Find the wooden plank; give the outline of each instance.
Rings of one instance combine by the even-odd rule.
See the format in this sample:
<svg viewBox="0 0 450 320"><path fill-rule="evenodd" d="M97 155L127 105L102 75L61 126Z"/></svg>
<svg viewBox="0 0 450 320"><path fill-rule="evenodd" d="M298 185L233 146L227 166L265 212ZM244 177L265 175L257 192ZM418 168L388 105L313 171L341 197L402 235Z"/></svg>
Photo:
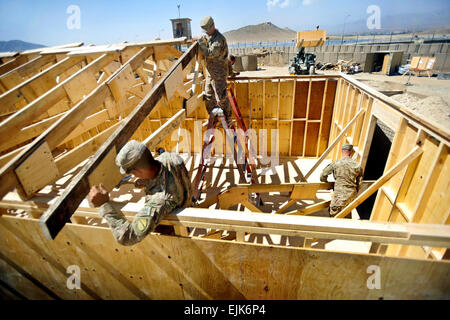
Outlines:
<svg viewBox="0 0 450 320"><path fill-rule="evenodd" d="M305 207L297 211L293 212L285 213L288 215L307 215L321 210L326 209L329 207L331 201L329 200L327 201L322 201Z"/></svg>
<svg viewBox="0 0 450 320"><path fill-rule="evenodd" d="M58 170L54 162L51 151L47 143L43 142L40 146L17 167L15 171L21 184L23 187L26 194L31 195L36 191L47 185L47 181L55 179L59 175Z"/></svg>
<svg viewBox="0 0 450 320"><path fill-rule="evenodd" d="M385 173L373 184L366 190L344 208L341 212L337 214L334 218L344 218L355 208L381 187L385 183L390 179L397 173L423 153L423 150L418 146L416 146L402 159Z"/></svg>
<svg viewBox="0 0 450 320"><path fill-rule="evenodd" d="M435 155L433 161L430 166L430 171L425 180L422 187L422 192L418 196L418 200L413 210L411 222L420 222L424 216L425 211L426 207L431 199L433 194L433 190L435 190L435 186L440 176L449 170L444 167L447 161L448 155L448 146L445 146L443 142L441 142Z"/></svg>
<svg viewBox="0 0 450 320"><path fill-rule="evenodd" d="M47 129L60 118L65 114L62 113L43 120L28 126L22 129L18 134L14 135L7 139L0 141L0 152L8 149L25 142L39 135Z"/></svg>
<svg viewBox="0 0 450 320"><path fill-rule="evenodd" d="M180 126L180 124L184 121L186 117L186 113L184 109L179 110L172 118L167 121L159 128L154 132L146 139L143 142L150 151L156 149L159 144L170 134L176 129Z"/></svg>
<svg viewBox="0 0 450 320"><path fill-rule="evenodd" d="M26 80L15 87L2 94L0 97L0 114L2 115L9 114L17 110L15 104L19 102L21 98L26 97L28 103L32 102L35 98L39 97L30 96L30 89L33 93L33 88L39 87L42 82L46 82L46 79L55 79L59 75L82 61L82 57L71 58L67 57L36 75Z"/></svg>
<svg viewBox="0 0 450 320"><path fill-rule="evenodd" d="M164 83L179 66L186 66L195 55L198 48L198 43L194 43L185 53L164 77L154 86L152 90L146 97L132 112L121 125L83 168L73 179L71 184L40 219L40 223L47 238L54 239L60 230L64 227L65 223L72 215L82 200L88 193L90 189L88 177L102 161L109 151L114 147L118 150L124 145L136 130L144 119L148 116L155 106L165 93L165 88Z"/></svg>
<svg viewBox="0 0 450 320"><path fill-rule="evenodd" d="M50 150L52 150L61 143L68 134L77 127L82 120L92 112L92 106L99 106L105 101L106 97L110 96L111 94L106 82L98 87L85 98L81 101L55 123L43 134L38 138L34 140L32 144L9 163L0 170L0 177L2 181L9 181L4 186L0 193L0 197L3 197L6 193L8 188L15 184L14 187L18 185L18 184L14 182L18 180L14 177L14 168L24 159L34 152L39 145L44 141L48 143ZM138 53L126 64L121 68L125 68L137 60L143 61L144 60L143 56L150 54L148 49L144 48ZM53 182L50 175L46 180L47 183ZM115 72L119 73L122 69L120 69ZM111 77L114 77L114 73Z"/></svg>
<svg viewBox="0 0 450 320"><path fill-rule="evenodd" d="M0 75L6 74L8 72L22 65L27 62L28 62L28 57L24 55L19 55L14 59L8 62L1 65L0 66Z"/></svg>
<svg viewBox="0 0 450 320"><path fill-rule="evenodd" d="M15 133L19 131L21 127L51 108L54 105L66 96L65 86L73 81L78 81L79 76L85 72L92 72L97 71L114 59L114 54L109 55L103 55L59 84L51 90L29 104L24 108L15 113L0 124L0 135L6 132ZM84 93L88 95L88 92Z"/></svg>
<svg viewBox="0 0 450 320"><path fill-rule="evenodd" d="M57 300L62 299L51 290L49 289L38 280L26 271L19 265L0 252L0 260L3 260L10 268L14 270L14 272L18 273L22 279L28 280L33 285L32 289L27 283L22 284L25 286L26 292L25 294L27 298L36 299L42 300L51 298ZM6 272L9 274L4 274L4 276L10 276L11 274L10 272ZM17 283L14 283L15 288L17 285Z"/></svg>
<svg viewBox="0 0 450 320"><path fill-rule="evenodd" d="M318 190L326 190L330 189L330 184L328 183L308 183L306 184L299 184L294 187L292 191L291 198L294 199L315 199L317 194Z"/></svg>
<svg viewBox="0 0 450 320"><path fill-rule="evenodd" d="M308 90L307 99L305 116L306 120L305 125L303 137L304 138L303 145L302 156L305 157L306 155L306 148L308 133L309 126L308 119L311 101L312 81L310 78L308 86Z"/></svg>
<svg viewBox="0 0 450 320"><path fill-rule="evenodd" d="M100 147L117 128L121 124L122 120L95 136L85 141L81 144L56 159L55 163L58 169L60 176L71 169L76 165L83 161L84 161L97 151Z"/></svg>
<svg viewBox="0 0 450 320"><path fill-rule="evenodd" d="M123 176L120 172L119 169L115 163L115 159L117 155L117 151L115 147L113 147L104 158L103 160L88 177L89 185L92 186L97 186L102 183L105 186L106 190L111 191L117 184Z"/></svg>
<svg viewBox="0 0 450 320"><path fill-rule="evenodd" d="M7 89L10 89L21 83L23 80L28 78L38 71L43 67L48 64L56 61L56 57L52 55L48 55L46 56L39 56L16 68L7 73L0 76L0 80L4 85L8 84Z"/></svg>
<svg viewBox="0 0 450 320"><path fill-rule="evenodd" d="M386 104L393 109L397 111L409 120L413 121L417 127L423 128L426 132L433 136L437 136L446 141L450 141L450 134L448 130L444 128L440 125L433 122L426 118L417 116L414 112L409 109L398 102L392 99L350 76L342 74L340 76L378 100Z"/></svg>
<svg viewBox="0 0 450 320"><path fill-rule="evenodd" d="M125 68L123 68L111 79L106 81L109 87L116 102L121 100L126 97L126 93L129 87L130 89L134 83L135 79L134 72L129 63Z"/></svg>
<svg viewBox="0 0 450 320"><path fill-rule="evenodd" d="M182 67L179 63L177 67L174 71L173 71L164 83L167 100L170 102L175 93L178 91L183 84L183 71Z"/></svg>

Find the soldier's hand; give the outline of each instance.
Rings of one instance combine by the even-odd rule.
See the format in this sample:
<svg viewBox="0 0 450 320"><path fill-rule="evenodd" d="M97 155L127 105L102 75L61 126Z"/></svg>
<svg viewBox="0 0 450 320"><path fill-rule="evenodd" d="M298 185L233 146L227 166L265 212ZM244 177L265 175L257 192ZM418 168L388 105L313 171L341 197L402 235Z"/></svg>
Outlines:
<svg viewBox="0 0 450 320"><path fill-rule="evenodd" d="M146 186L147 180L145 179L138 179L134 182L134 186L137 188L144 188Z"/></svg>
<svg viewBox="0 0 450 320"><path fill-rule="evenodd" d="M104 184L100 184L99 187L95 186L92 187L89 193L89 199L92 204L96 207L98 207L109 201L109 194L108 192L103 185Z"/></svg>

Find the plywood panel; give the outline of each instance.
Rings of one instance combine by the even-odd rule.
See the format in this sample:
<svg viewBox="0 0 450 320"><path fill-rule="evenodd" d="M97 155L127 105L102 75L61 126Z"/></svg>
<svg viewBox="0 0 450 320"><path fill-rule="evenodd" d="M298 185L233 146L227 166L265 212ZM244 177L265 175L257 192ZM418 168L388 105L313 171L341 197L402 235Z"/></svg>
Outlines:
<svg viewBox="0 0 450 320"><path fill-rule="evenodd" d="M235 89L234 91L236 99L242 115L244 117L248 117L249 113L249 106L248 85L249 87L248 82L235 82Z"/></svg>
<svg viewBox="0 0 450 320"><path fill-rule="evenodd" d="M319 143L320 143L319 150L319 156L327 149L328 145L329 137L331 133L331 124L333 113L335 101L337 85L337 81L333 80L328 80L327 90L326 95L322 121L322 126L320 134L320 138Z"/></svg>
<svg viewBox="0 0 450 320"><path fill-rule="evenodd" d="M450 205L450 160L448 154L448 146L444 150L444 155L442 159L442 170L438 176L431 193L431 196L427 203L422 219L418 222L422 223L439 224L449 224L448 217Z"/></svg>
<svg viewBox="0 0 450 320"><path fill-rule="evenodd" d="M402 139L399 139L397 145L392 146L388 161L386 165L385 172L393 166L403 157L410 151L415 144L417 134L417 130L408 124ZM385 184L387 186L396 193L400 185L406 170L406 167L405 167Z"/></svg>
<svg viewBox="0 0 450 320"><path fill-rule="evenodd" d="M264 100L265 98L264 117L267 118L274 118L276 119L278 115L278 102L279 98L278 87L278 82L270 81L264 81L265 88L264 89Z"/></svg>
<svg viewBox="0 0 450 320"><path fill-rule="evenodd" d="M263 86L264 82L262 81L259 81L255 82L250 82L249 85L249 104L251 107L251 118L254 119L262 119L263 117Z"/></svg>
<svg viewBox="0 0 450 320"><path fill-rule="evenodd" d="M280 104L279 119L289 120L292 119L293 115L293 101L294 85L296 82L292 80L293 81L281 81L280 84Z"/></svg>
<svg viewBox="0 0 450 320"><path fill-rule="evenodd" d="M59 175L59 173L54 161L52 154L47 142L44 142L23 162L17 167L15 171L27 195L31 195L45 186Z"/></svg>
<svg viewBox="0 0 450 320"><path fill-rule="evenodd" d="M304 134L305 122L303 121L294 121L293 124L293 131L292 136L296 138L291 138L291 142L292 146L291 147L293 156L302 156L303 150L303 138Z"/></svg>
<svg viewBox="0 0 450 320"><path fill-rule="evenodd" d="M290 137L292 122L289 122L281 121L279 125L279 131L280 139L279 137L280 144L279 148L280 156L288 156L289 154L289 148L291 140Z"/></svg>
<svg viewBox="0 0 450 320"><path fill-rule="evenodd" d="M307 102L309 86L309 81L297 81L296 84L295 93L294 114L294 118L306 118L306 114Z"/></svg>
<svg viewBox="0 0 450 320"><path fill-rule="evenodd" d="M411 181L406 193L403 201L408 211L413 211L416 206L417 202L420 198L418 196L422 191L422 187L431 169L431 164L436 155L438 151L438 146L435 141L430 141L432 140L426 138L422 146L424 151L418 163L414 174L411 179ZM440 207L442 208L435 208L436 210L435 214L442 217L443 213L447 211L448 208ZM430 217L432 221L434 219ZM443 218L441 218L440 224ZM445 201L443 198L440 199ZM443 191L446 192L447 190Z"/></svg>
<svg viewBox="0 0 450 320"><path fill-rule="evenodd" d="M381 188L377 193L376 200L374 205L374 209L370 218L371 221L388 221L389 216L392 209L392 205L387 196L382 192Z"/></svg>
<svg viewBox="0 0 450 320"><path fill-rule="evenodd" d="M275 120L265 120L264 123L264 127L267 131L267 137L268 151L269 153L274 155L274 151L276 155L277 154L279 153L279 131L277 134L277 121ZM273 141L275 143L272 143L272 139Z"/></svg>
<svg viewBox="0 0 450 320"><path fill-rule="evenodd" d="M156 235L149 235L140 243L132 247L122 247L117 244L108 228L76 225L68 225L55 240L47 243L47 257L52 252L55 261L59 260L62 267L69 263L86 265L87 271L82 269L83 285L95 291L96 295L102 298L143 299L336 299L448 299L450 266L448 262L392 258L373 255L270 246L212 240ZM46 262L26 265L29 269L47 285L53 285L55 291L64 298L90 298L83 291L75 290L76 296L66 291L64 274L51 283L52 276L58 276L41 268ZM367 271L369 265L380 266L381 289L369 290L366 283L370 275ZM26 231L21 236L39 233L38 221L19 220L17 229ZM26 244L16 241L14 247L17 253L13 258L17 261L32 257L26 255ZM33 237L40 251L44 243ZM4 232L5 221L0 221L0 227ZM2 246L2 252L9 248ZM6 243L2 236L0 242Z"/></svg>
<svg viewBox="0 0 450 320"><path fill-rule="evenodd" d="M311 89L310 102L309 109L308 120L320 120L321 118L321 112L322 108L324 91L325 87L325 81L312 81L311 84Z"/></svg>
<svg viewBox="0 0 450 320"><path fill-rule="evenodd" d="M305 152L305 156L316 157L317 145L319 137L319 135L320 123L308 123L307 135L306 142Z"/></svg>

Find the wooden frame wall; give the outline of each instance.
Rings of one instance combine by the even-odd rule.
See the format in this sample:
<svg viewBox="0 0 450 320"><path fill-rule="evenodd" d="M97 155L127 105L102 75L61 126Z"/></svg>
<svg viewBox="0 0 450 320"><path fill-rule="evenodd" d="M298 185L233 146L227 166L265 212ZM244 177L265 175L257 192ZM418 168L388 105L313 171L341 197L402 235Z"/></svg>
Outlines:
<svg viewBox="0 0 450 320"><path fill-rule="evenodd" d="M177 128L185 128L191 132L205 129L196 127L196 122L207 118L197 82L201 77L198 73L203 67L195 44L182 56L168 46L176 42L104 46L100 48L58 49L47 50L44 54L65 54L69 58L81 56L86 63L24 105L14 105L19 109L6 117L0 129L23 138L24 131L33 133L4 148L6 160L0 172L2 196L15 187L25 199L87 158L92 157L50 207L24 202L0 201L1 259L0 266L10 274L21 274L16 282L5 278L21 296L76 299L149 298L240 299L359 298L448 298L448 249L450 242L448 200L448 131L413 115L403 106L345 75L235 79L232 83L242 113L249 129L280 129L279 150L281 156L316 157L319 164L327 155L337 160L342 142L356 145L356 158L365 168L376 119L380 119L396 132L385 174L391 173L382 180L371 183L367 190L380 189L370 222L300 216L318 207L288 215L271 215L190 208L168 216L162 223L185 230L176 237L150 235L143 243L131 248L118 247L108 228L75 223L87 217L96 219L94 211L78 206L92 185L102 181L111 188L120 181L113 159L118 150L131 138L143 141L151 148L163 146L169 151L178 143L168 136ZM329 188L330 184L304 182L295 185L269 186L238 186L214 199L226 207L236 202L235 192L262 192L259 188L291 193L292 200L298 199L294 195ZM369 241L373 246L364 254L310 249L314 239ZM303 237L302 248L248 244L245 233ZM382 291L369 291L366 285L368 265L377 265L390 272L389 277L382 277ZM83 265L82 291L66 291L66 267L75 264ZM23 208L41 219L13 217L5 213L6 208ZM71 102L55 112L36 118L33 112L49 112L62 97ZM204 228L211 230L201 239L190 236L185 228ZM57 63L25 80L41 79ZM217 237L217 230L234 231L235 237ZM201 151L191 140L190 151ZM43 175L36 164L47 164ZM86 83L94 76L96 84L89 87ZM45 239L40 226L48 238L57 238L50 242ZM326 276L335 274L338 267L340 277ZM194 79L187 77L195 69ZM62 228L68 220L75 222ZM425 281L417 283L418 275ZM336 292L328 288L342 288ZM403 225L391 222L409 222ZM300 277L303 285L296 284Z"/></svg>
<svg viewBox="0 0 450 320"><path fill-rule="evenodd" d="M65 227L55 241L49 241L42 236L38 220L5 216L0 219L0 231L1 265L10 275L20 273L19 281L7 279L9 284L25 298L60 299L271 299L448 299L448 290L450 262L399 258L376 254L349 253L274 245L268 245L193 237L179 237L150 234L143 242L131 247L119 246L108 228L72 224ZM373 240L378 238L370 233L383 234L385 241L409 242L408 237L418 237L424 239L424 230L427 234L429 244L436 245L439 237L448 244L448 226L443 230L427 230L419 225L414 231L411 226L391 225L389 230L382 231L385 226L367 222L365 226L356 226L360 221L342 220L340 224L330 225L330 219L282 216L281 220L269 214L263 223L261 214L245 214L228 211L214 213L203 209L187 209L185 213L170 215L164 224L201 225L208 221L212 227L221 228L225 223L230 229L243 230L252 230L256 232L285 233L285 241L296 234L296 229L305 236L322 236L329 231L331 237L347 236L342 231L359 230L359 234L347 235L354 239L366 232L365 238ZM80 267L81 287L78 291L67 289L67 268L74 265ZM369 266L378 266L380 271L380 289L372 290L367 287Z"/></svg>
<svg viewBox="0 0 450 320"><path fill-rule="evenodd" d="M375 204L372 210L371 221L377 221L407 223L450 224L449 174L450 162L448 158L449 148L449 132L437 124L416 116L404 106L367 86L343 74L339 81L337 95L330 140L334 139L348 123L350 118L359 110L363 110L364 114L341 140L332 155L333 161L339 157L340 146L344 143L351 143L355 145L355 158L365 168L372 140L373 130L378 120L390 128L395 132L390 151L383 175L372 192L379 190ZM387 249L389 254L412 257L433 257L439 259L445 254L445 250L426 247L411 247L399 245L390 245ZM361 202L355 199L354 205L349 207L354 207ZM414 147L418 151L413 155ZM394 174L388 174L394 170Z"/></svg>

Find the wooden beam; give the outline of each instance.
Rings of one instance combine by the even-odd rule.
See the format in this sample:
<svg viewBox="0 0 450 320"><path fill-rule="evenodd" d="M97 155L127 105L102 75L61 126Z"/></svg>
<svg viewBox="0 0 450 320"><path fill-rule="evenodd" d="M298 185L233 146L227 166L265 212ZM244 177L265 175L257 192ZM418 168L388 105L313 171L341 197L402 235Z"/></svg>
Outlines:
<svg viewBox="0 0 450 320"><path fill-rule="evenodd" d="M319 166L328 155L340 141L350 128L365 112L365 110L361 109L358 112L342 131L336 138L328 147L305 176L306 181L307 180L318 166Z"/></svg>
<svg viewBox="0 0 450 320"><path fill-rule="evenodd" d="M450 225L431 225L408 223L375 222L364 220L341 219L336 220L325 217L312 217L296 215L274 215L251 212L240 212L225 210L216 210L197 208L185 208L176 210L163 218L160 224L187 227L246 232L262 234L274 234L324 239L335 239L411 245L450 248ZM7 208L28 210L34 210L38 212L43 212L49 207L45 204L36 204L11 201L0 201L0 208ZM75 215L80 217L98 218L98 210L94 208L77 208ZM126 211L122 211L130 222L141 207L130 208Z"/></svg>
<svg viewBox="0 0 450 320"><path fill-rule="evenodd" d="M116 56L116 54L109 55L105 54L98 58L88 65L74 74L40 97L5 120L0 125L0 136L6 133L13 134L18 132L20 128L27 124L37 117L41 116L41 114L48 110L59 101L68 95L66 91L69 85L70 85L76 80L84 74L89 72L93 73L98 71L112 61ZM77 95L82 95L83 91L77 90ZM86 95L88 92L84 92Z"/></svg>
<svg viewBox="0 0 450 320"><path fill-rule="evenodd" d="M61 113L33 124L28 126L21 129L19 133L10 137L10 139L6 139L0 142L0 152L11 148L15 146L31 139L38 136L47 129L60 118L65 114L65 112Z"/></svg>
<svg viewBox="0 0 450 320"><path fill-rule="evenodd" d="M412 213L411 222L419 223L422 219L425 212L426 207L431 197L435 185L438 180L440 174L442 174L447 171L444 168L445 163L448 156L448 147L442 142L441 142L436 153L435 157L432 161L430 171L427 176L423 184L422 191L418 196L418 200Z"/></svg>
<svg viewBox="0 0 450 320"><path fill-rule="evenodd" d="M41 69L44 66L50 63L56 62L56 56L52 55L47 55L45 56L39 56L16 68L0 76L0 81L8 90L23 82L23 80L28 78Z"/></svg>
<svg viewBox="0 0 450 320"><path fill-rule="evenodd" d="M194 58L198 49L198 44L196 41L172 67L170 71L160 80L118 128L102 146L91 159L73 179L69 187L65 189L61 196L54 202L45 214L41 217L40 222L45 236L49 239L54 239L59 232L75 211L78 206L88 193L90 189L89 177L113 149L118 152L138 128L144 119L148 116L155 106L165 93L165 88L164 83L180 65L183 67L187 66L192 58Z"/></svg>
<svg viewBox="0 0 450 320"><path fill-rule="evenodd" d="M329 207L331 201L329 200L325 201L322 201L305 207L299 210L294 212L289 212L285 214L289 215L308 215L315 212L325 209Z"/></svg>
<svg viewBox="0 0 450 320"><path fill-rule="evenodd" d="M100 106L105 100L107 96L112 96L108 86L108 82L105 82L94 90L86 97L70 110L61 118L55 123L43 134L38 138L33 141L27 149L23 151L0 170L0 180L2 184L0 187L0 199L10 190L15 187L22 188L17 182L19 181L16 170L20 164L38 150L42 144L47 143L51 151L62 142L92 111L92 106ZM144 48L112 75L109 77L112 79L123 70L131 65L138 60L142 62L151 53L148 48ZM54 180L50 175L45 182L50 183ZM33 169L35 170L42 170L43 164ZM24 196L28 197L32 195L25 192ZM51 165L51 161L47 164ZM102 59L103 56L97 59Z"/></svg>
<svg viewBox="0 0 450 320"><path fill-rule="evenodd" d="M42 54L49 54L44 52L57 49L62 49L71 50L82 46L85 44L82 42L74 42L76 43L72 43L61 45L49 47L40 48L32 49L21 52L22 55Z"/></svg>
<svg viewBox="0 0 450 320"><path fill-rule="evenodd" d="M159 128L155 131L146 139L143 142L149 150L153 150L162 142L163 142L166 137L176 129L178 128L181 123L185 120L186 116L185 109L181 109L173 116L167 121Z"/></svg>
<svg viewBox="0 0 450 320"><path fill-rule="evenodd" d="M26 99L29 104L35 99L28 97L30 96L26 94L28 90L33 90L33 86L39 86L39 83L45 79L55 79L59 75L82 61L85 58L81 57L68 57L64 59L44 70L38 74L28 79L11 89L4 93L0 97L0 115L4 115L12 113L17 111L15 104L19 102L22 97Z"/></svg>
<svg viewBox="0 0 450 320"><path fill-rule="evenodd" d="M412 121L416 124L418 128L423 128L429 134L433 136L438 136L445 141L450 141L450 133L447 129L436 123L424 117L420 117L412 111L400 103L365 84L359 81L348 75L341 73L340 76L341 77L349 82L356 87L369 94L373 97L382 102L386 104L394 110L399 112L407 119Z"/></svg>
<svg viewBox="0 0 450 320"><path fill-rule="evenodd" d="M366 190L350 203L340 212L333 218L343 218L347 216L355 208L369 197L381 187L385 183L406 166L413 161L423 153L423 149L419 146L415 146L408 154L389 170Z"/></svg>
<svg viewBox="0 0 450 320"><path fill-rule="evenodd" d="M295 187L305 188L305 190L313 189L316 190L328 190L333 188L333 182L321 182L315 183L303 182L298 183L293 183L271 184L237 184L237 187L247 187L249 193L259 193L282 192L292 192Z"/></svg>
<svg viewBox="0 0 450 320"><path fill-rule="evenodd" d="M38 280L26 271L19 265L18 265L13 261L6 256L1 252L0 253L0 259L4 261L13 269L24 278L28 280L34 285L42 291L48 296L56 300L61 300L61 298L56 295L53 291L49 289Z"/></svg>
<svg viewBox="0 0 450 320"><path fill-rule="evenodd" d="M8 62L1 65L0 66L0 75L2 75L14 69L27 62L28 62L28 57L23 55L19 55L14 59Z"/></svg>
<svg viewBox="0 0 450 320"><path fill-rule="evenodd" d="M98 150L100 147L108 138L118 127L123 121L122 120L95 136L89 139L84 142L55 160L55 163L58 168L59 176L61 176L66 172L73 168L77 164L85 160Z"/></svg>

